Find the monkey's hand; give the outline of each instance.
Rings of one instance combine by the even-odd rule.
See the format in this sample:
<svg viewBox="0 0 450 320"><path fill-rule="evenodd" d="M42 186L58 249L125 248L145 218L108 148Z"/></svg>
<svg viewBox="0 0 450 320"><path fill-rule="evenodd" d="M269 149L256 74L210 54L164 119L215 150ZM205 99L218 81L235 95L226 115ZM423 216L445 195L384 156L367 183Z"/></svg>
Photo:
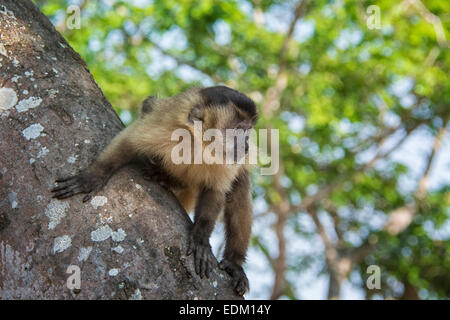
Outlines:
<svg viewBox="0 0 450 320"><path fill-rule="evenodd" d="M239 265L227 259L223 259L219 264L219 268L226 271L232 278L233 283L233 287L237 295L242 296L249 290L249 282L243 268Z"/></svg>
<svg viewBox="0 0 450 320"><path fill-rule="evenodd" d="M191 236L189 240L188 246L187 255L194 253L194 259L195 271L202 279L205 275L208 279L212 270L213 260L213 256L209 242L209 240L200 240L193 236Z"/></svg>
<svg viewBox="0 0 450 320"><path fill-rule="evenodd" d="M91 199L91 197L105 185L108 179L108 176L101 175L92 173L87 170L83 171L76 175L63 178L58 178L56 181L56 186L51 190L53 193L53 198L64 199L80 193L87 193L87 194L82 201L85 202Z"/></svg>

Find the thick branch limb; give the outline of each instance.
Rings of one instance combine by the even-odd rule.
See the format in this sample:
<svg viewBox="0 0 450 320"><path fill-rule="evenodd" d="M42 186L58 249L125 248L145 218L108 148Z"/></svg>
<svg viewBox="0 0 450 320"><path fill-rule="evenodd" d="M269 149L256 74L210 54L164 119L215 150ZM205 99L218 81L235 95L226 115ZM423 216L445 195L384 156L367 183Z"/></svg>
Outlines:
<svg viewBox="0 0 450 320"><path fill-rule="evenodd" d="M437 136L435 137L430 155L428 157L423 174L418 183L417 189L414 195L416 201L415 201L393 211L389 216L389 218L383 229L390 233L395 235L403 231L409 226L418 210L418 206L417 202L425 198L428 191L428 180L433 161L440 146L446 132L445 125L439 132Z"/></svg>

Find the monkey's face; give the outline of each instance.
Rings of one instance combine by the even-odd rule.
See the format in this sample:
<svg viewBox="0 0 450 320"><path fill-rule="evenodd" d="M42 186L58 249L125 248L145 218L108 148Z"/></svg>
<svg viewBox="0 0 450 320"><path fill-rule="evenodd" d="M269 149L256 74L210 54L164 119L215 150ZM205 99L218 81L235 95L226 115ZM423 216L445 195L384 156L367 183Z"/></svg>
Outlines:
<svg viewBox="0 0 450 320"><path fill-rule="evenodd" d="M190 119L201 122L202 136L204 149L208 152L204 152L204 156L218 157L223 159L222 163L235 163L241 161L245 157L249 150L249 139L251 130L253 129L256 121L256 115L250 115L240 109L231 102L225 105L210 107L205 107L197 106L193 108L190 115ZM221 152L221 155L216 154Z"/></svg>
<svg viewBox="0 0 450 320"><path fill-rule="evenodd" d="M242 114L237 113L234 118L229 124L225 130L225 150L228 156L232 157L235 162L239 161L246 156L249 150L249 142L251 130L254 128L255 120L249 118Z"/></svg>

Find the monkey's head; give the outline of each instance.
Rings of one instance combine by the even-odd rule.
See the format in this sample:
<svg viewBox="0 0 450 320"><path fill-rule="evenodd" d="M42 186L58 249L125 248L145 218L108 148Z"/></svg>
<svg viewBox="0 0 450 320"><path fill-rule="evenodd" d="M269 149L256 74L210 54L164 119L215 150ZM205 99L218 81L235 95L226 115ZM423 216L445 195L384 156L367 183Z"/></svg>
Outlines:
<svg viewBox="0 0 450 320"><path fill-rule="evenodd" d="M233 155L234 162L238 161L246 155L249 149L249 135L257 120L257 110L254 102L244 94L240 92L224 86L217 86L200 89L201 102L192 106L188 116L190 125L201 122L202 132L202 136L213 143L217 146L221 146L225 156ZM208 148L208 144L204 142L204 147Z"/></svg>

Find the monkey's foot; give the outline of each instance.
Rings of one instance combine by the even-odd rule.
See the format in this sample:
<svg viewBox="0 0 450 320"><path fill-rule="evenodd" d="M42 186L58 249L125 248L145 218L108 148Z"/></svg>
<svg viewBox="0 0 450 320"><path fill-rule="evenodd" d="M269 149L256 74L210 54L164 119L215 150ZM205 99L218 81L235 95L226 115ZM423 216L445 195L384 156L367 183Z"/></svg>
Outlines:
<svg viewBox="0 0 450 320"><path fill-rule="evenodd" d="M240 265L226 259L224 259L219 263L219 268L225 271L232 277L233 285L234 290L237 295L242 296L249 290L249 282L243 269Z"/></svg>
<svg viewBox="0 0 450 320"><path fill-rule="evenodd" d="M194 253L194 259L195 271L202 279L205 275L208 279L212 269L213 261L213 257L210 245L209 246L209 241L203 242L197 240L191 235L188 245L187 255Z"/></svg>
<svg viewBox="0 0 450 320"><path fill-rule="evenodd" d="M98 191L106 184L107 178L97 175L90 174L87 172L82 172L77 175L63 178L58 178L56 181L56 186L51 190L53 193L53 198L64 199L72 196L79 193L88 193L83 199L83 203L87 201Z"/></svg>

